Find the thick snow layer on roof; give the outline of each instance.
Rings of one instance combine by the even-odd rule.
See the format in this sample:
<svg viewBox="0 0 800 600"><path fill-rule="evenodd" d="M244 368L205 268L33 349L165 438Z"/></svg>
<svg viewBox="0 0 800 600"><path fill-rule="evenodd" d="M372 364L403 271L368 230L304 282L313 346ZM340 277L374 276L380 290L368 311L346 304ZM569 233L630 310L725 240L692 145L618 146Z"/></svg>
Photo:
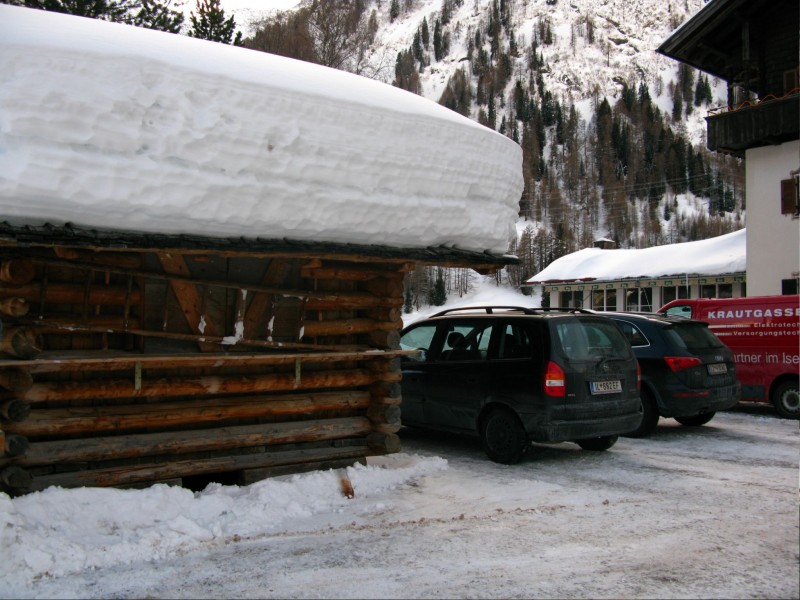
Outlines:
<svg viewBox="0 0 800 600"><path fill-rule="evenodd" d="M445 246L503 254L513 236L522 182L520 147L509 139L424 98L366 78L286 58L172 34L19 7L0 5L0 218L13 224L72 223L82 227L229 237L252 237L412 247Z"/></svg>
<svg viewBox="0 0 800 600"><path fill-rule="evenodd" d="M607 250L595 248L587 248L559 258L543 270L529 279L527 284L539 284L551 282L582 280L599 280L604 281L626 278L667 276L689 274L714 275L746 271L746 230L742 229L732 233L704 240L639 249L619 249Z"/></svg>

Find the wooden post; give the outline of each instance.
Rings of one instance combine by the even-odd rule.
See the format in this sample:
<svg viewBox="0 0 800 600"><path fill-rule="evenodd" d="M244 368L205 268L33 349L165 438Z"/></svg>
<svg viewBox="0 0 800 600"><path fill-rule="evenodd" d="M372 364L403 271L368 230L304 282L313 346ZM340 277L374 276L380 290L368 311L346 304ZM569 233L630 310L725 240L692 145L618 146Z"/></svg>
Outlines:
<svg viewBox="0 0 800 600"><path fill-rule="evenodd" d="M19 369L0 369L0 387L4 388L10 391L17 392L23 392L29 389L33 383L33 377L27 370Z"/></svg>
<svg viewBox="0 0 800 600"><path fill-rule="evenodd" d="M30 307L27 301L24 298L13 297L0 300L0 312L13 317L23 316L28 313Z"/></svg>
<svg viewBox="0 0 800 600"><path fill-rule="evenodd" d="M0 338L0 350L7 353L22 359L31 359L38 355L41 351L41 342L38 337L30 328L20 327L6 329L1 340Z"/></svg>
<svg viewBox="0 0 800 600"><path fill-rule="evenodd" d="M21 422L25 420L29 417L31 409L30 404L20 399L11 399L0 404L0 417L12 422Z"/></svg>
<svg viewBox="0 0 800 600"><path fill-rule="evenodd" d="M10 488L17 491L27 491L30 487L33 481L33 477L25 470L14 465L11 465L4 468L0 471L0 481Z"/></svg>
<svg viewBox="0 0 800 600"><path fill-rule="evenodd" d="M7 283L18 285L28 283L33 280L36 274L34 262L22 259L9 259L3 261L0 267L0 281Z"/></svg>
<svg viewBox="0 0 800 600"><path fill-rule="evenodd" d="M8 456L15 457L25 454L29 447L29 442L27 438L23 436L12 434L6 434L5 436L3 449L5 454Z"/></svg>

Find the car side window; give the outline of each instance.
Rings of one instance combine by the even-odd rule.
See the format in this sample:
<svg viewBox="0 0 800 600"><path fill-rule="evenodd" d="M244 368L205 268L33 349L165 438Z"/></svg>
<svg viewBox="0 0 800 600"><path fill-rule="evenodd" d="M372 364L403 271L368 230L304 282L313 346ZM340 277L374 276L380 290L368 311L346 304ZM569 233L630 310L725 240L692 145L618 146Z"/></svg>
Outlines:
<svg viewBox="0 0 800 600"><path fill-rule="evenodd" d="M425 324L414 328L405 333L400 340L401 349L406 350L424 350L423 354L416 357L405 357L411 360L420 361L432 359L431 352L433 348L433 343L437 328L436 324Z"/></svg>
<svg viewBox="0 0 800 600"><path fill-rule="evenodd" d="M530 358L532 356L533 346L528 331L524 328L516 324L509 323L501 326L501 332L499 338L499 346L497 352L498 358L503 359Z"/></svg>
<svg viewBox="0 0 800 600"><path fill-rule="evenodd" d="M487 358L492 323L484 321L479 322L454 322L450 327L445 340L441 355L441 360L448 361L482 360Z"/></svg>
<svg viewBox="0 0 800 600"><path fill-rule="evenodd" d="M645 346L649 344L648 340L640 330L636 326L631 323L623 321L617 321L618 324L626 337L632 346Z"/></svg>

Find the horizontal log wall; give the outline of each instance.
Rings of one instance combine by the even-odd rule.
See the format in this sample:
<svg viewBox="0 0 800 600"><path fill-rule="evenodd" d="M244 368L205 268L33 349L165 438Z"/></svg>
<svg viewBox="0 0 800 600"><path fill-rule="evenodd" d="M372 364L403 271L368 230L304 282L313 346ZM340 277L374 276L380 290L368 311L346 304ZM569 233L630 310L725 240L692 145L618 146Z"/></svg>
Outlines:
<svg viewBox="0 0 800 600"><path fill-rule="evenodd" d="M0 317L4 330L0 346L0 489L14 495L56 486L130 486L232 475L240 485L277 474L365 462L368 456L399 451L400 404L399 331L402 325L403 275L414 266L403 262L361 262L355 259L272 257L151 251L93 251L64 247L15 248L13 244L0 247Z"/></svg>

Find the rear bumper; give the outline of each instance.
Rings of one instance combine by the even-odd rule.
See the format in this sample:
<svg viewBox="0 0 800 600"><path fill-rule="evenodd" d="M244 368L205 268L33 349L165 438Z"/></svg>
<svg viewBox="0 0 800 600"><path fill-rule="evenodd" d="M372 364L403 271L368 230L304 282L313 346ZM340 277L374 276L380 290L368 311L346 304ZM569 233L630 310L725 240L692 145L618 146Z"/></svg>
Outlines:
<svg viewBox="0 0 800 600"><path fill-rule="evenodd" d="M523 423L531 441L536 442L560 442L614 435L621 435L637 428L641 422L642 414L641 404L638 399L632 402L626 401L616 408L619 410L605 412L604 416L596 415L583 415L584 418L571 418L567 420L559 420L555 419L542 423L542 415L532 415L528 418L522 414Z"/></svg>
<svg viewBox="0 0 800 600"><path fill-rule="evenodd" d="M684 387L677 389L671 387L661 394L659 406L660 415L666 417L675 417L690 416L729 409L737 404L742 398L741 385L737 380L736 384L705 390L695 390Z"/></svg>

